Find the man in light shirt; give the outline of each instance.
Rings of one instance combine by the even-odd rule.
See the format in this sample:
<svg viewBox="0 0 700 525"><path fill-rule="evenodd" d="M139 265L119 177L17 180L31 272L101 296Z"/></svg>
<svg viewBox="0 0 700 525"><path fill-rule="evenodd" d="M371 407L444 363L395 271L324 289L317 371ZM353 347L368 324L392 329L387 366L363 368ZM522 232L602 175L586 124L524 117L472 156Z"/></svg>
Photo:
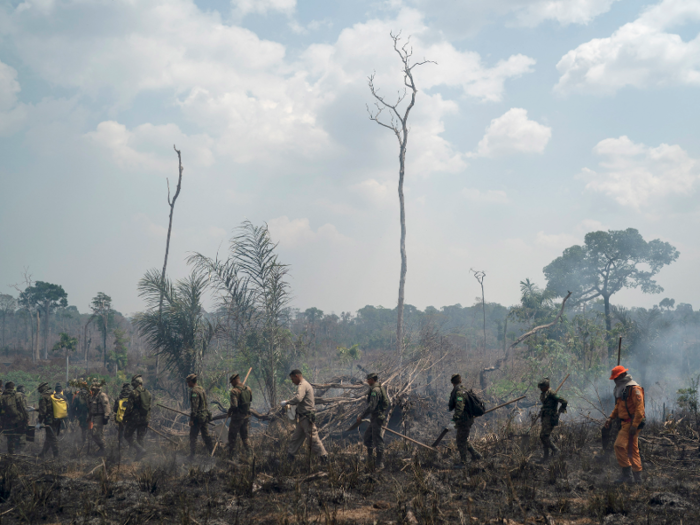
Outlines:
<svg viewBox="0 0 700 525"><path fill-rule="evenodd" d="M288 460L292 461L294 457L306 439L310 440L311 449L316 455L320 457L322 463L326 463L328 458L327 453L319 437L317 428L315 424L315 401L313 387L303 378L300 370L296 369L291 371L290 376L291 381L297 386L297 391L295 396L290 399L281 402L282 407L287 405L296 406L296 427L290 441L288 452Z"/></svg>

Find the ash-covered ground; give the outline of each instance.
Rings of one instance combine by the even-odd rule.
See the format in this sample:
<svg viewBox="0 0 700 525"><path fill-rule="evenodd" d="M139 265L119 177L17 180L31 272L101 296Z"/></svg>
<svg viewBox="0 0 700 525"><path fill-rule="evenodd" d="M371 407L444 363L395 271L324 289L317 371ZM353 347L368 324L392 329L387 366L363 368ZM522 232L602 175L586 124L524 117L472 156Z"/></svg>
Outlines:
<svg viewBox="0 0 700 525"><path fill-rule="evenodd" d="M151 433L148 439L149 455L138 463L125 447L120 456L114 436L110 436L110 454L103 459L87 454L87 445L80 450L70 434L62 439L62 458L45 462L32 457L39 450L42 438L26 447L18 457L2 456L0 463L0 519L2 523L147 524L321 523L326 524L452 523L639 524L700 524L700 502L698 432L687 421L648 425L642 432L640 442L646 477L644 485L614 485L619 472L614 456L606 456L600 447L599 428L591 422L579 423L564 422L554 434L563 453L548 464L537 464L541 454L536 427L525 437L529 425L519 426L502 419L479 422L473 442L484 458L461 470L451 468L457 456L450 433L436 453L387 435L386 469L378 473L367 467L359 433L335 441L325 440L330 456L329 466L322 466L317 459L301 452L292 464L285 461L288 430L282 425L258 429L252 441L253 453L249 458L228 461L225 449L208 458L202 446L196 462L185 461L188 453L186 437L177 446ZM441 429L414 423L409 430L414 438L431 443Z"/></svg>

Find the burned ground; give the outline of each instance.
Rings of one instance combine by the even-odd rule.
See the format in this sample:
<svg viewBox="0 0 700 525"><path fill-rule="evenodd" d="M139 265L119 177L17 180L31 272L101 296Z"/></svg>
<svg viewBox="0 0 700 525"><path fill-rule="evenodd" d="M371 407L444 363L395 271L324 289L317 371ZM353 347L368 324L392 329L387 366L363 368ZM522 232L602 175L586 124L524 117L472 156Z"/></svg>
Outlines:
<svg viewBox="0 0 700 525"><path fill-rule="evenodd" d="M643 485L616 486L612 481L620 474L614 458L601 452L598 427L591 422L578 423L564 422L555 433L562 454L544 466L536 462L541 455L536 427L529 435L526 428L503 418L486 422L479 427L473 443L485 457L462 470L451 469L456 453L449 434L437 453L418 449L407 442L389 437L385 471L368 470L358 434L328 443L330 461L327 468L306 454L299 454L292 464L285 462L287 431L281 424L257 433L253 441L253 455L249 460L231 462L217 452L213 458L200 455L197 462L187 463L185 439L179 447L150 433L149 456L137 464L126 450L120 459L115 442L108 458L95 458L76 448L69 435L63 440L64 454L60 460L43 462L30 456L38 450L40 438L16 457L3 456L0 465L0 520L4 523L142 524L147 523L217 524L252 523L438 523L675 524L700 522L697 433L686 421L647 425L640 440L646 479ZM438 430L430 427L419 433L415 423L413 438Z"/></svg>

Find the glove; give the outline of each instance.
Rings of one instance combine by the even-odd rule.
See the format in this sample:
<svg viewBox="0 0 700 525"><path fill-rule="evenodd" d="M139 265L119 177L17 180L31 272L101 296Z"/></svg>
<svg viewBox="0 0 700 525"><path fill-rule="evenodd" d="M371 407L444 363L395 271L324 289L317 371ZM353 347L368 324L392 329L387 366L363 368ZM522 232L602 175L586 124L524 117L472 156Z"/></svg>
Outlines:
<svg viewBox="0 0 700 525"><path fill-rule="evenodd" d="M607 418L604 424L604 428L609 428L612 422L612 420L611 418Z"/></svg>
<svg viewBox="0 0 700 525"><path fill-rule="evenodd" d="M107 416L103 416L103 425L107 425L109 421L109 417Z"/></svg>
<svg viewBox="0 0 700 525"><path fill-rule="evenodd" d="M631 425L629 429L628 433L630 437L634 436L637 432L637 428L638 427Z"/></svg>
<svg viewBox="0 0 700 525"><path fill-rule="evenodd" d="M447 426L448 429L452 430L456 430L456 424L454 420L452 420Z"/></svg>
<svg viewBox="0 0 700 525"><path fill-rule="evenodd" d="M188 425L191 427L195 426L194 425L194 422L193 421L189 421Z"/></svg>
<svg viewBox="0 0 700 525"><path fill-rule="evenodd" d="M35 426L36 431L37 430L40 430L41 428L41 423L37 423Z"/></svg>
<svg viewBox="0 0 700 525"><path fill-rule="evenodd" d="M285 407L288 403L288 401L281 401L280 405L282 406L280 407Z"/></svg>

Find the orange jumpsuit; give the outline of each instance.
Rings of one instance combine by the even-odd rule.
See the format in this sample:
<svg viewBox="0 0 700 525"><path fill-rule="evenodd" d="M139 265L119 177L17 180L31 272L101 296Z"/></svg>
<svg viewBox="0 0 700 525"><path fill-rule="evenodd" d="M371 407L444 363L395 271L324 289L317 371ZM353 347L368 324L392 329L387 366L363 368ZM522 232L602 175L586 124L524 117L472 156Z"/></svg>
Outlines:
<svg viewBox="0 0 700 525"><path fill-rule="evenodd" d="M638 440L638 430L630 439L629 432L630 426L638 427L645 415L644 402L644 394L641 386L633 386L628 388L628 396L626 400L620 398L616 399L616 405L609 418L619 418L622 422L621 429L618 434L614 446L615 453L620 467L632 467L633 472L642 472L642 465L639 451Z"/></svg>

